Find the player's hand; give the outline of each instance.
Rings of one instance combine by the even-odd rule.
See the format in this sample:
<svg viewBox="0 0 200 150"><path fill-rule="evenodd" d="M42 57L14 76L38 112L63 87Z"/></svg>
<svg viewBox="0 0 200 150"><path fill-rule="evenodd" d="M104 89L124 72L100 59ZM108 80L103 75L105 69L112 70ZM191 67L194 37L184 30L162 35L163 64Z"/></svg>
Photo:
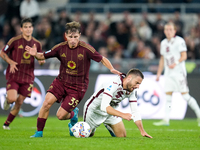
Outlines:
<svg viewBox="0 0 200 150"><path fill-rule="evenodd" d="M156 81L159 81L159 76L157 76L156 79Z"/></svg>
<svg viewBox="0 0 200 150"><path fill-rule="evenodd" d="M9 73L15 73L15 70L18 71L18 68L15 66L19 63L12 61L10 64L10 68Z"/></svg>
<svg viewBox="0 0 200 150"><path fill-rule="evenodd" d="M168 66L171 70L172 69L177 65L174 63Z"/></svg>
<svg viewBox="0 0 200 150"><path fill-rule="evenodd" d="M144 137L153 138L153 137L149 135L145 132L145 131L140 134Z"/></svg>
<svg viewBox="0 0 200 150"><path fill-rule="evenodd" d="M39 65L43 65L45 62L45 60L38 60Z"/></svg>
<svg viewBox="0 0 200 150"><path fill-rule="evenodd" d="M123 113L123 115L121 117L124 119L129 121L132 120L132 114L128 113Z"/></svg>
<svg viewBox="0 0 200 150"><path fill-rule="evenodd" d="M118 75L122 74L122 73L115 69L111 69L110 71L115 74L119 74Z"/></svg>
<svg viewBox="0 0 200 150"><path fill-rule="evenodd" d="M27 45L25 48L25 49L30 55L35 56L36 56L37 52L37 49L35 44L34 44L32 49L31 47Z"/></svg>

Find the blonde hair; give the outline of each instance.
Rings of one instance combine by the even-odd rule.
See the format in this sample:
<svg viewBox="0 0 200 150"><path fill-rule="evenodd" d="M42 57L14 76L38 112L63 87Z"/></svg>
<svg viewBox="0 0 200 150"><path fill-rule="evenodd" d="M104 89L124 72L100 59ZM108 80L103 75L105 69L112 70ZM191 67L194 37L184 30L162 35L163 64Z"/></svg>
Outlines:
<svg viewBox="0 0 200 150"><path fill-rule="evenodd" d="M176 26L173 22L169 22L165 24L164 28L167 26L173 26L174 28L174 30L176 30Z"/></svg>
<svg viewBox="0 0 200 150"><path fill-rule="evenodd" d="M81 32L81 26L79 22L73 21L74 22L66 23L65 30L65 31L68 35L69 32L77 32L77 30L80 34Z"/></svg>

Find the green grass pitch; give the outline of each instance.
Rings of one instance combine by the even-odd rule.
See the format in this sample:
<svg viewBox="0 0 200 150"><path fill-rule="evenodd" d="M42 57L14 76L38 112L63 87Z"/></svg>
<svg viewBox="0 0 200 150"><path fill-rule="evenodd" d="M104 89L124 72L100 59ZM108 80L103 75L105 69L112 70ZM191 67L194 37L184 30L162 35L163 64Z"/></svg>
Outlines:
<svg viewBox="0 0 200 150"><path fill-rule="evenodd" d="M147 133L154 137L151 139L141 136L139 131L133 121L127 122L129 121L124 120L125 125L127 133L127 138L115 138L111 137L109 133L103 125L97 128L95 135L91 138L80 138L70 137L68 131L68 127L67 125L69 121L61 121L54 117L49 117L46 123L46 126L44 130L43 138L28 138L33 135L36 128L36 123L37 117L22 117L24 118L17 117L14 121L10 126L11 130L4 130L1 126L0 131L0 150L200 150L200 129L197 125L196 119L172 120L171 119L170 126L158 127L152 125L153 122L158 120L143 120L143 125ZM2 126L7 116L5 116L0 116L0 121ZM79 118L79 121L82 121L82 118Z"/></svg>

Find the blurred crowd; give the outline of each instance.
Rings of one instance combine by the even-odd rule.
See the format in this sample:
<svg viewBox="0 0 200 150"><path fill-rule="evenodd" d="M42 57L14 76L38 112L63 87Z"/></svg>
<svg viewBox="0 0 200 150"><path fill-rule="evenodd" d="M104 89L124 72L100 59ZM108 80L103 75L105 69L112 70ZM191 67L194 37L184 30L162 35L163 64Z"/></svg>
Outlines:
<svg viewBox="0 0 200 150"><path fill-rule="evenodd" d="M183 33L185 24L178 11L173 13L171 18L167 20L164 20L161 13L155 13L155 21L150 21L148 17L148 13L141 13L141 21L136 24L131 12L125 11L120 15L123 15L123 19L119 21L114 21L112 18L113 13L108 12L103 20L96 20L96 12L89 12L87 21L82 20L82 14L79 10L73 14L69 15L65 9L60 9L56 11L49 10L47 14L41 16L38 1L32 0L0 0L5 2L4 7L2 2L0 7L0 48L1 50L11 37L16 36L20 34L20 19L26 17L31 17L34 22L34 31L33 36L41 42L43 46L43 50L46 51L50 49L55 45L65 40L64 35L66 22L77 21L81 23L82 27L82 33L81 40L82 40L91 45L100 53L108 58L111 58L117 61L124 58L152 59L156 59L160 57L160 41L166 37L163 32L165 23L170 21L175 23L177 28L177 34L185 39L188 50L188 59L200 59L200 15L196 14L198 17L198 22L187 31ZM32 13L28 10L35 10Z"/></svg>

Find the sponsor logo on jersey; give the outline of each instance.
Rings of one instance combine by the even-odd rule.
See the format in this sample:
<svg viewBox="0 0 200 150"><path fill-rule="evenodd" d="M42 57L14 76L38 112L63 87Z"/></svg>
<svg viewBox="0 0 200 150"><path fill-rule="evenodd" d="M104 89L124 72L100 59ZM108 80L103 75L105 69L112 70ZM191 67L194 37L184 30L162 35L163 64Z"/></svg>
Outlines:
<svg viewBox="0 0 200 150"><path fill-rule="evenodd" d="M60 56L62 57L66 57L65 53L64 53Z"/></svg>
<svg viewBox="0 0 200 150"><path fill-rule="evenodd" d="M7 44L4 49L5 52L9 47Z"/></svg>
<svg viewBox="0 0 200 150"><path fill-rule="evenodd" d="M50 50L49 50L44 53L46 54L48 53L52 51Z"/></svg>
<svg viewBox="0 0 200 150"><path fill-rule="evenodd" d="M78 57L79 60L82 60L83 59L83 55L81 54L79 54Z"/></svg>
<svg viewBox="0 0 200 150"><path fill-rule="evenodd" d="M71 69L75 69L76 67L76 63L73 61L68 61L67 66Z"/></svg>
<svg viewBox="0 0 200 150"><path fill-rule="evenodd" d="M18 46L19 49L23 49L24 48L23 45Z"/></svg>

